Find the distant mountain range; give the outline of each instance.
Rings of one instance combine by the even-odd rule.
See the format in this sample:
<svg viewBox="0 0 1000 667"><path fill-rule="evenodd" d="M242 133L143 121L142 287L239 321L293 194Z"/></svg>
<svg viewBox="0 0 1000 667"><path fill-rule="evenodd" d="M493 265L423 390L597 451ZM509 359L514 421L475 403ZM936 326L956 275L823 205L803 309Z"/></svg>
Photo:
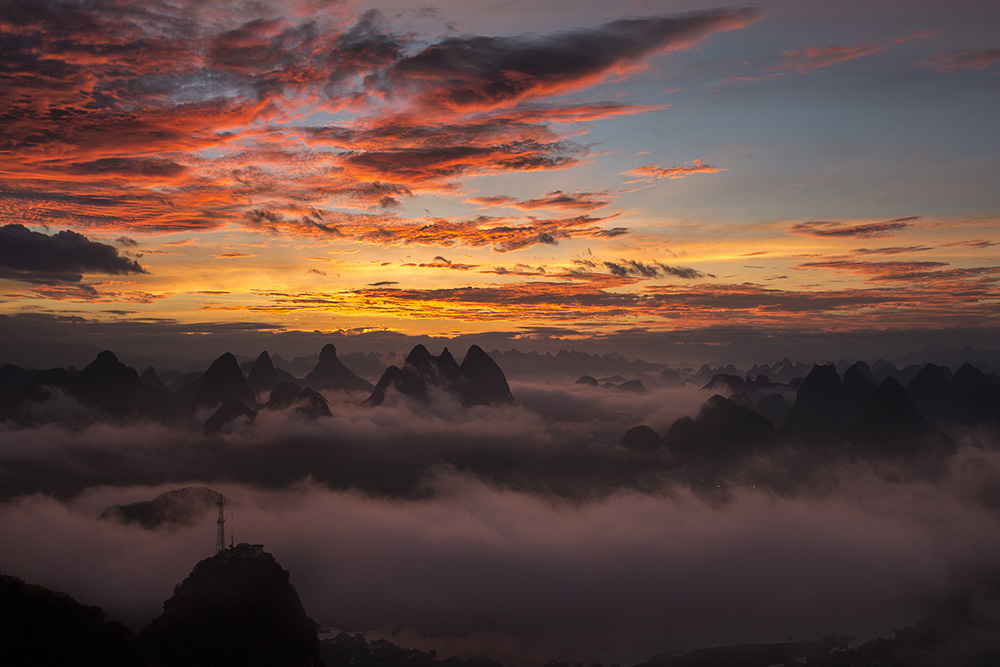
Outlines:
<svg viewBox="0 0 1000 667"><path fill-rule="evenodd" d="M315 367L301 379L275 367L267 351L261 353L245 375L234 355L227 352L213 361L205 371L161 377L152 366L140 373L120 361L112 351L103 351L80 372L63 368L32 370L9 364L0 369L0 417L27 425L52 420L35 409L56 394L68 395L93 410L92 418L147 418L169 423L178 423L208 409L211 414L203 423L203 429L209 434L224 431L236 422L253 422L259 411L293 409L308 418L331 416L329 404L320 391L338 391L367 394L366 405L382 405L390 391L418 401L428 401L432 389L454 395L465 407L514 403L504 372L479 346L471 345L460 366L446 349L437 357L431 355L422 344L414 348L401 368L391 366L385 370L377 387L360 377L339 360L335 346L328 344L322 349Z"/></svg>
<svg viewBox="0 0 1000 667"><path fill-rule="evenodd" d="M918 368L899 369L884 363L874 373L865 362L855 362L841 374L835 365L815 365L803 379L795 378L787 383L775 382L765 376L750 377L723 373L715 374L702 388L716 393L704 403L696 415L678 418L662 436L645 424L626 431L621 440L622 447L638 451L667 450L689 461L713 462L739 460L753 452L791 445L815 454L882 457L946 456L954 451L953 435L964 429L1000 427L1000 376L965 363L954 372L930 362Z"/></svg>

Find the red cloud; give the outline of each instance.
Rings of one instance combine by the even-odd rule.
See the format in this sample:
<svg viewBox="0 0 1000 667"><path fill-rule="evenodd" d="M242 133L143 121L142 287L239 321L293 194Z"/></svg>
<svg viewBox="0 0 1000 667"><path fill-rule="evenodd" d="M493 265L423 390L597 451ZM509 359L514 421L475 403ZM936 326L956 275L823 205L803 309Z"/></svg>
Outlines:
<svg viewBox="0 0 1000 667"><path fill-rule="evenodd" d="M985 70L1000 61L1000 49L962 49L943 53L923 61L924 66L932 67L943 73L965 70Z"/></svg>

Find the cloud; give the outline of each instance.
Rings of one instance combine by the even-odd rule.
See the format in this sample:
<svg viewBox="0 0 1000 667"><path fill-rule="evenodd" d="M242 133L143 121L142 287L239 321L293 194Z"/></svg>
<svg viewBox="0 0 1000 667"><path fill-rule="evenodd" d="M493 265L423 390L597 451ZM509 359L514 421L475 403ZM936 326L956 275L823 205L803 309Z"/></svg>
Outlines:
<svg viewBox="0 0 1000 667"><path fill-rule="evenodd" d="M261 255L243 253L233 251L235 252L229 252L219 253L215 255L215 258L247 258L258 257Z"/></svg>
<svg viewBox="0 0 1000 667"><path fill-rule="evenodd" d="M931 38L937 35L936 31L923 31L908 36L895 39L849 45L833 45L822 47L807 46L801 49L791 49L783 52L784 58L779 63L767 69L773 71L786 71L790 70L802 75L806 74L835 65L872 55L881 52L894 45L901 44L914 40Z"/></svg>
<svg viewBox="0 0 1000 667"><path fill-rule="evenodd" d="M562 93L600 82L613 75L621 75L651 56L667 51L690 48L712 33L745 27L760 17L758 10L745 9L697 12L675 17L653 17L619 20L597 27L544 36L494 37L454 37L443 40L414 55L402 59L388 70L379 87L387 93L412 95L422 107L458 111L489 110L548 95Z"/></svg>
<svg viewBox="0 0 1000 667"><path fill-rule="evenodd" d="M931 246L920 245L922 246L893 247L873 248L862 248L854 250L855 253L861 255L870 255L874 254L889 255L901 254L913 252L922 252L935 249Z"/></svg>
<svg viewBox="0 0 1000 667"><path fill-rule="evenodd" d="M818 47L808 46L800 50L792 49L784 52L784 59L770 69L779 70L793 70L800 74L807 74L834 65L864 57L886 50L886 44L877 42L870 42L861 44Z"/></svg>
<svg viewBox="0 0 1000 667"><path fill-rule="evenodd" d="M704 164L704 160L699 159L688 165L676 167L661 167L658 163L653 163L624 172L624 174L643 177L655 180L665 179L679 179L693 174L708 173L717 173L726 170Z"/></svg>
<svg viewBox="0 0 1000 667"><path fill-rule="evenodd" d="M892 236L898 231L911 227L913 223L920 219L920 215L879 222L845 226L843 223L830 221L812 221L795 224L790 230L794 232L820 237L841 238L839 237L878 238Z"/></svg>
<svg viewBox="0 0 1000 667"><path fill-rule="evenodd" d="M959 241L940 244L945 247L965 246L979 249L983 249L999 245L1000 243L990 240L976 239L978 240Z"/></svg>
<svg viewBox="0 0 1000 667"><path fill-rule="evenodd" d="M855 273L868 276L870 280L892 280L922 282L941 285L950 284L957 285L963 282L966 290L974 286L973 281L982 280L992 284L998 280L992 276L1000 275L1000 266L943 269L950 264L945 262L933 261L891 262L877 262L858 260L830 259L832 260L805 262L794 267L798 269L811 269L824 268L845 272Z"/></svg>
<svg viewBox="0 0 1000 667"><path fill-rule="evenodd" d="M511 218L497 218L481 216L472 220L453 220L437 218L419 219L408 219L385 215L330 213L316 210L296 218L288 217L278 212L255 210L245 215L244 224L253 229L260 229L275 234L283 233L328 236L378 245L418 245L447 247L457 245L476 247L488 246L501 253L541 244L553 245L562 240L574 238L608 238L627 234L629 230L622 228L605 229L596 225L617 216L595 217L585 215L550 219L531 219L526 222Z"/></svg>
<svg viewBox="0 0 1000 667"><path fill-rule="evenodd" d="M162 610L161 604L198 561L210 555L215 529L213 518L171 531L151 531L96 518L108 505L149 499L170 488L202 482L225 493L236 513L237 539L260 543L287 569L309 615L323 625L348 630L400 631L397 642L411 641L444 654L478 654L514 664L540 664L549 659L635 663L665 651L731 643L782 641L840 633L864 640L912 623L936 600L996 579L1000 542L996 513L975 499L1000 472L996 452L968 448L955 455L937 481L899 480L862 464L827 469L820 488L792 496L736 486L722 500L648 479L647 490L624 489L578 499L506 486L443 468L426 478L419 498L387 498L306 481L269 489L206 478L169 486L92 486L65 503L39 494L0 504L0 522L8 539L0 542L0 565L3 571L70 594L140 628ZM135 447L137 433L107 431L120 448ZM260 445L243 445L251 455Z"/></svg>
<svg viewBox="0 0 1000 667"><path fill-rule="evenodd" d="M120 275L148 273L136 261L119 255L116 247L90 240L81 234L66 230L49 235L33 231L20 224L9 224L0 227L0 277L42 284L70 282L79 282L85 273Z"/></svg>
<svg viewBox="0 0 1000 667"><path fill-rule="evenodd" d="M380 213L402 207L402 199L424 193L454 193L468 176L568 168L582 163L588 148L569 139L586 133L579 124L622 115L646 113L666 106L600 101L553 100L555 94L585 88L639 69L656 53L693 47L712 33L744 27L758 17L754 10L725 10L623 20L563 33L498 37L464 36L419 43L417 35L393 31L378 10L351 17L349 7L328 4L255 2L188 7L182 12L102 1L89 3L40 0L32 11L13 10L3 28L10 36L0 83L9 94L0 148L11 156L14 174L0 191L0 207L27 224L161 232L218 229L262 207L338 210L346 206ZM604 199L553 195L523 202L522 210L593 211ZM302 126L299 116L317 108L339 116L323 127Z"/></svg>
<svg viewBox="0 0 1000 667"><path fill-rule="evenodd" d="M515 208L523 210L534 210L591 211L608 205L610 201L606 192L574 192L568 193L556 190L534 199L522 200L507 196L498 196L476 197L466 200L481 207L494 207Z"/></svg>
<svg viewBox="0 0 1000 667"><path fill-rule="evenodd" d="M715 276L687 267L670 266L661 262L644 263L636 260L603 261L599 263L589 260L573 260L574 265L587 269L592 269L602 265L613 275L622 277L655 278L668 276L685 279L691 279Z"/></svg>
<svg viewBox="0 0 1000 667"><path fill-rule="evenodd" d="M949 73L958 71L979 70L985 70L1000 62L1000 49L961 49L943 53L925 60L920 64L937 69L940 73Z"/></svg>

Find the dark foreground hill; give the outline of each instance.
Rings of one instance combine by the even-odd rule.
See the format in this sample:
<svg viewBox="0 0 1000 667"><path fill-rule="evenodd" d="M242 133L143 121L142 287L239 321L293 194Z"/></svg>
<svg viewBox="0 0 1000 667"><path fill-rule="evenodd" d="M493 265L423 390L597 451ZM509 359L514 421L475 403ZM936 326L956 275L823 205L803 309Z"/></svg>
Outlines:
<svg viewBox="0 0 1000 667"><path fill-rule="evenodd" d="M200 562L164 605L164 613L136 637L127 627L108 619L102 608L82 605L71 597L0 574L0 665L56 665L125 667L202 666L242 666L323 665L337 667L502 667L501 663L482 657L440 659L435 653L401 647L385 640L368 640L361 634L343 634L317 643L316 626L305 613L284 569L258 545L242 545ZM774 644L744 644L658 654L635 667L764 667L769 665L827 667L974 667L1000 664L1000 587L988 585L978 592L959 593L942 602L916 624L895 631L894 636L855 643L833 634L816 641L791 641ZM582 663L551 661L544 667L580 667Z"/></svg>
<svg viewBox="0 0 1000 667"><path fill-rule="evenodd" d="M199 562L188 577L174 589L174 593L164 604L164 612L138 634L138 643L156 667L180 667L190 665L211 665L215 667L301 667L322 665L318 650L318 626L307 615L286 571L259 545L240 544Z"/></svg>
<svg viewBox="0 0 1000 667"><path fill-rule="evenodd" d="M140 653L134 644L132 632L120 623L110 620L100 607L83 605L68 595L27 583L15 577L0 575L0 664L15 666L70 665L81 667L136 666L145 664Z"/></svg>

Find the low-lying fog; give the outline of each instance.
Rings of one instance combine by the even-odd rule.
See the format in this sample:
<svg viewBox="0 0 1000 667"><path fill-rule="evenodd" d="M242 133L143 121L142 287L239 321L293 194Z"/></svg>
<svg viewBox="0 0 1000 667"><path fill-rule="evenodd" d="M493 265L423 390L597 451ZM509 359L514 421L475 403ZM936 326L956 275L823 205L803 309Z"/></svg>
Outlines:
<svg viewBox="0 0 1000 667"><path fill-rule="evenodd" d="M144 500L183 486L208 486L227 495L236 540L263 544L290 573L308 614L325 627L376 632L403 645L530 664L559 659L631 664L663 651L733 643L814 639L833 632L864 638L887 635L919 618L930 604L956 590L968 590L1000 581L1000 456L995 443L967 438L937 476L915 475L864 462L830 464L782 493L731 478L724 492L696 491L674 475L669 454L631 454L616 445L624 430L643 422L662 433L676 417L694 413L708 394L690 389L663 389L639 395L591 387L513 383L518 407L464 409L443 394L426 407L400 400L377 408L357 406L354 397L327 394L334 417L309 420L289 411L261 413L255 422L218 437L149 423L0 428L0 478L7 489L0 510L0 571L70 594L138 629L150 621L195 563L215 552L215 513L209 510L192 526L166 525L154 530L98 518L108 506ZM62 396L46 408L74 415L72 401Z"/></svg>

